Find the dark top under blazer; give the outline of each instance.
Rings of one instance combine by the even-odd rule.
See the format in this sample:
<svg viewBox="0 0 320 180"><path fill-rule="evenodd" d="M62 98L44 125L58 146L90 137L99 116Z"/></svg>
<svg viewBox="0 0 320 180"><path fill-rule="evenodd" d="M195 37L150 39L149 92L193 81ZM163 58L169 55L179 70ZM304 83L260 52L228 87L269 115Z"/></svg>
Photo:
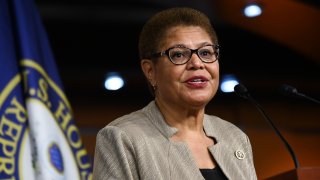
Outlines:
<svg viewBox="0 0 320 180"><path fill-rule="evenodd" d="M97 137L94 161L93 178L95 180L109 179L128 180L181 180L202 180L204 179L186 143L169 140L177 131L177 129L168 125L153 100L147 106L142 109L127 115L125 115L115 120L99 131ZM236 126L215 116L205 115L203 123L206 135L215 139L217 143L209 148L209 150L223 172L229 179L236 180L256 180L257 178L254 166L251 145L247 135Z"/></svg>

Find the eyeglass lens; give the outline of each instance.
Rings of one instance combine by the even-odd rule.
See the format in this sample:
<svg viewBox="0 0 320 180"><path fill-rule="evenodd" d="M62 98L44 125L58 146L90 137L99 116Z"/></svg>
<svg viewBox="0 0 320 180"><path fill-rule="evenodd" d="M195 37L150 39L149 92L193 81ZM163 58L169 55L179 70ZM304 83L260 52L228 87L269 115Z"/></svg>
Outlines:
<svg viewBox="0 0 320 180"><path fill-rule="evenodd" d="M214 62L216 59L216 55L215 50L213 46L205 46L196 50L192 50L184 47L179 47L173 48L169 50L169 57L173 63L178 64L183 64L187 62L191 57L194 52L197 53L198 57L203 61L206 62Z"/></svg>

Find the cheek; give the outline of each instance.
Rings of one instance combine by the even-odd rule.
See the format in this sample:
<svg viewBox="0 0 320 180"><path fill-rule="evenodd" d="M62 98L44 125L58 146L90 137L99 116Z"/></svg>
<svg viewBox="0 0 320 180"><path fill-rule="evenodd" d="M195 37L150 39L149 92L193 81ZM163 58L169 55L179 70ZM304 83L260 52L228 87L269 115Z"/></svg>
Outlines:
<svg viewBox="0 0 320 180"><path fill-rule="evenodd" d="M214 66L209 67L208 70L213 80L214 79L219 80L219 73L220 75L219 70L219 64L217 63L215 64L214 65Z"/></svg>
<svg viewBox="0 0 320 180"><path fill-rule="evenodd" d="M168 85L169 87L175 79L174 71L171 70L173 69L167 66L158 66L157 69L155 76L156 75L157 86L158 85L160 89L163 88L167 89Z"/></svg>
<svg viewBox="0 0 320 180"><path fill-rule="evenodd" d="M181 65L181 68L176 66L172 67L171 66L167 66L162 68L158 75L159 75L159 80L163 82L163 81L167 84L176 83L174 82L180 81L182 75L184 71L184 69Z"/></svg>

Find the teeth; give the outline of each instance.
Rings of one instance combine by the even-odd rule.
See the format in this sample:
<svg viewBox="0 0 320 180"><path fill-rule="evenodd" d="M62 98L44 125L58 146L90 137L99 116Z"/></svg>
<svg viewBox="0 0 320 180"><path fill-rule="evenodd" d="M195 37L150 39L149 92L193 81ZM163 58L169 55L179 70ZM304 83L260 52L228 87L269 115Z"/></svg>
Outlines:
<svg viewBox="0 0 320 180"><path fill-rule="evenodd" d="M203 82L203 80L201 79L194 79L190 82Z"/></svg>

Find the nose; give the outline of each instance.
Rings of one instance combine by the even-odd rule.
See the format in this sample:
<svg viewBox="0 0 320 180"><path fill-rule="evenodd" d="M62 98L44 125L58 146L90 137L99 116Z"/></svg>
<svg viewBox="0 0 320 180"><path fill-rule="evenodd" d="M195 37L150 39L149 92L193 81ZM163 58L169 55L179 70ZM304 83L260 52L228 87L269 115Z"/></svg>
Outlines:
<svg viewBox="0 0 320 180"><path fill-rule="evenodd" d="M200 58L197 53L192 53L191 57L188 63L187 64L187 68L190 69L202 69L204 68L204 64Z"/></svg>

